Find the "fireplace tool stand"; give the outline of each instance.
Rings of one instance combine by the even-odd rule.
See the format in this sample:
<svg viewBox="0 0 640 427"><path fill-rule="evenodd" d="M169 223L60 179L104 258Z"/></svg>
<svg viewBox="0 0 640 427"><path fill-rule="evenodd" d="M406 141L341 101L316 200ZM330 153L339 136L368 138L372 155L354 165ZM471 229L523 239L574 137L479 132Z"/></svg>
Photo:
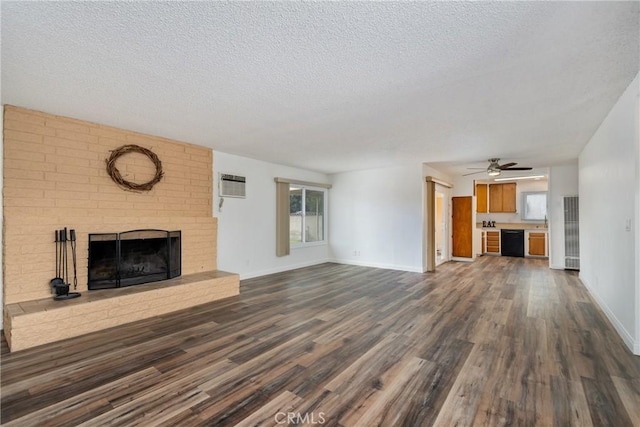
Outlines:
<svg viewBox="0 0 640 427"><path fill-rule="evenodd" d="M81 294L77 292L69 292L70 286L69 280L68 257L68 247L67 242L71 241L72 254L74 273L74 291L77 286L76 261L76 237L75 230L71 229L68 236L68 231L66 227L64 229L55 231L56 255L56 277L50 281L51 288L54 295L54 300L65 300L80 297Z"/></svg>

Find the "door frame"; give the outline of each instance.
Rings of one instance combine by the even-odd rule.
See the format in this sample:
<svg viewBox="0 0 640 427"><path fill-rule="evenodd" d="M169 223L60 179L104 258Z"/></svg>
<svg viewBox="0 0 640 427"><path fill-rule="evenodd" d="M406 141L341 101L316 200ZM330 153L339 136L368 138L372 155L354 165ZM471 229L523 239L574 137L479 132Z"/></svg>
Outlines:
<svg viewBox="0 0 640 427"><path fill-rule="evenodd" d="M437 199L442 198L442 223L435 223L434 236L436 238L435 245L435 249L436 259L435 261L436 267L451 260L451 251L450 249L451 243L449 214L451 209L450 202L450 193L448 188L436 185L436 196L435 217L438 218L438 206ZM442 244L442 251L440 259L438 257L438 246L439 244L438 239L439 234ZM439 233L437 229L443 226Z"/></svg>
<svg viewBox="0 0 640 427"><path fill-rule="evenodd" d="M453 188L453 185L447 182L431 176L426 176L425 180L424 195L425 203L423 246L423 253L424 257L423 264L423 270L426 272L432 272L436 270L436 256L435 233L435 193L436 185L440 185L448 189ZM450 215L447 215L448 231L447 239L450 239L451 230L450 223ZM451 245L447 244L447 259L451 261ZM451 195L446 195L446 204L450 204Z"/></svg>

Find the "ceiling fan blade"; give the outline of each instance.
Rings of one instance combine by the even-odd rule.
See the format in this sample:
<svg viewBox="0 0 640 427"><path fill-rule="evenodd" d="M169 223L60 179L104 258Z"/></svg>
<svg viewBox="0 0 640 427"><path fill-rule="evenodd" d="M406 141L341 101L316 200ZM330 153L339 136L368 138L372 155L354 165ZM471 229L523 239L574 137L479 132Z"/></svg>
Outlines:
<svg viewBox="0 0 640 427"><path fill-rule="evenodd" d="M466 168L469 170L486 170L486 168L485 167L479 168L475 168L476 167L472 168Z"/></svg>
<svg viewBox="0 0 640 427"><path fill-rule="evenodd" d="M510 162L512 163L508 163L499 166L499 169L504 170L510 168L512 166L518 165L516 164L518 163Z"/></svg>
<svg viewBox="0 0 640 427"><path fill-rule="evenodd" d="M486 169L481 171L475 172L474 172L462 175L463 176L467 176L475 174L482 173L486 172Z"/></svg>
<svg viewBox="0 0 640 427"><path fill-rule="evenodd" d="M501 168L501 170L523 170L521 171L527 170L531 170L534 168L530 167L517 167L515 168Z"/></svg>

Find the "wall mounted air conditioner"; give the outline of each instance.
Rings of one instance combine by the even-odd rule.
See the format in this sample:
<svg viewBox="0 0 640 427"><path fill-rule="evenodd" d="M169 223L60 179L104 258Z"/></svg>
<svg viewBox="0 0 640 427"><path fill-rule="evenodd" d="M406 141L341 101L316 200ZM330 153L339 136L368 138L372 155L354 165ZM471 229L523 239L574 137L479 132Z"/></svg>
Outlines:
<svg viewBox="0 0 640 427"><path fill-rule="evenodd" d="M227 197L246 198L246 177L229 174L219 173L219 193L220 197Z"/></svg>

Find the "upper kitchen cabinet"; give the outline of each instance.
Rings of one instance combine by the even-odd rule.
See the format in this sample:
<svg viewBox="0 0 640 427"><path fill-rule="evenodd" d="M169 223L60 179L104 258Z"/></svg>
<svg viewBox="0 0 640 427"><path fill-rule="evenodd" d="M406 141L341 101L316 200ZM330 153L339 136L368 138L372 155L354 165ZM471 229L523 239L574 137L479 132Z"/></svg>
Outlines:
<svg viewBox="0 0 640 427"><path fill-rule="evenodd" d="M476 184L476 213L488 213L487 204L487 191L488 184Z"/></svg>
<svg viewBox="0 0 640 427"><path fill-rule="evenodd" d="M489 212L494 213L516 213L516 183L505 183L501 184L489 184Z"/></svg>
<svg viewBox="0 0 640 427"><path fill-rule="evenodd" d="M502 191L503 193L502 198L503 208L503 212L507 212L514 213L517 211L516 206L516 183L506 183L502 185Z"/></svg>

